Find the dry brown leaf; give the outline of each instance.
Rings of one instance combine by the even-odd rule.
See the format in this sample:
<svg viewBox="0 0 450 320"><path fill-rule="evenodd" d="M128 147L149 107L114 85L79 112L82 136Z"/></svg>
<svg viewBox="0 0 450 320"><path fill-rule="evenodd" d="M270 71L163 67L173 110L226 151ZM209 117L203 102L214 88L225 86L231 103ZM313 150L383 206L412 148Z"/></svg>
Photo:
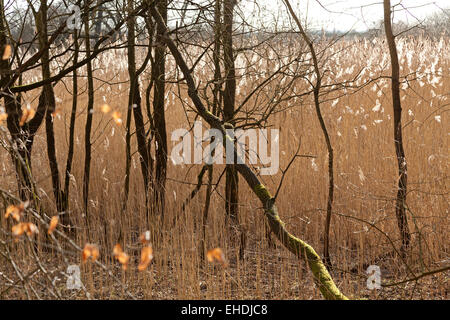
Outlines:
<svg viewBox="0 0 450 320"><path fill-rule="evenodd" d="M122 252L123 252L122 248L120 244L116 244L113 249L113 255L115 256L121 253Z"/></svg>
<svg viewBox="0 0 450 320"><path fill-rule="evenodd" d="M37 233L39 233L39 231L36 225L32 223L26 223L26 231L25 231L28 236L31 236Z"/></svg>
<svg viewBox="0 0 450 320"><path fill-rule="evenodd" d="M30 108L30 109L27 108L22 110L22 116L19 125L22 126L28 121L32 119L35 115L36 111L35 110Z"/></svg>
<svg viewBox="0 0 450 320"><path fill-rule="evenodd" d="M25 225L24 223L20 223L18 224L13 226L12 229L12 234L16 237L18 237L25 233Z"/></svg>
<svg viewBox="0 0 450 320"><path fill-rule="evenodd" d="M7 209L5 214L5 218L8 218L10 215L15 221L19 222L21 217L20 211L19 211L18 207L14 205L9 205Z"/></svg>
<svg viewBox="0 0 450 320"><path fill-rule="evenodd" d="M84 248L82 252L82 260L84 264L90 257L94 262L99 256L99 250L97 245L93 244L87 243Z"/></svg>
<svg viewBox="0 0 450 320"><path fill-rule="evenodd" d="M130 259L129 255L124 252L123 252L122 248L120 244L116 244L114 247L113 252L114 257L119 261L122 265L123 270L127 270L129 261Z"/></svg>
<svg viewBox="0 0 450 320"><path fill-rule="evenodd" d="M124 252L123 252L122 248L120 244L116 244L114 247L113 252L114 257L121 263L122 267L123 270L127 270L129 261L130 259L129 255Z"/></svg>
<svg viewBox="0 0 450 320"><path fill-rule="evenodd" d="M2 124L2 122L6 121L8 116L6 113L0 113L0 124Z"/></svg>
<svg viewBox="0 0 450 320"><path fill-rule="evenodd" d="M129 255L124 252L121 252L116 258L119 262L120 264L121 262L122 268L123 270L127 270L129 261L130 259Z"/></svg>
<svg viewBox="0 0 450 320"><path fill-rule="evenodd" d="M111 107L107 104L103 104L101 107L101 112L105 113L106 114L110 112L111 111Z"/></svg>
<svg viewBox="0 0 450 320"><path fill-rule="evenodd" d="M12 233L15 237L19 237L25 233L26 234L29 236L39 233L37 226L35 224L28 222L22 222L18 224L17 224L12 227Z"/></svg>
<svg viewBox="0 0 450 320"><path fill-rule="evenodd" d="M118 111L114 111L112 114L112 117L117 125L121 125L122 123L121 115Z"/></svg>
<svg viewBox="0 0 450 320"><path fill-rule="evenodd" d="M2 60L7 60L11 57L12 53L12 49L11 45L7 44L5 47L2 57Z"/></svg>
<svg viewBox="0 0 450 320"><path fill-rule="evenodd" d="M216 248L209 250L207 253L207 260L210 262L218 261L220 263L224 266L227 266L227 264L225 256L221 248Z"/></svg>
<svg viewBox="0 0 450 320"><path fill-rule="evenodd" d="M143 248L142 247L141 254L141 260L139 265L138 266L138 270L141 271L145 270L151 262L153 258L153 251L151 245L150 245Z"/></svg>
<svg viewBox="0 0 450 320"><path fill-rule="evenodd" d="M12 205L8 206L5 214L5 218L8 218L10 215L15 221L19 222L24 211L27 206L28 206L29 202L28 201L26 202L21 203L18 205Z"/></svg>
<svg viewBox="0 0 450 320"><path fill-rule="evenodd" d="M50 235L56 228L59 222L59 217L57 216L53 216L50 222L49 229L48 227L48 232L46 232Z"/></svg>

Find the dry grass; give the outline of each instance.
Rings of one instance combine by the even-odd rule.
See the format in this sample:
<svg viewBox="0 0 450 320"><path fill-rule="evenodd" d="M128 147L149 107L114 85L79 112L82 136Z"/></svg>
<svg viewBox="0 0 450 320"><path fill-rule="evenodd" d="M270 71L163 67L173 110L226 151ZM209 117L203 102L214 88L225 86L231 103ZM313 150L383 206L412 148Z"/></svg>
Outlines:
<svg viewBox="0 0 450 320"><path fill-rule="evenodd" d="M201 220L204 191L203 189L183 213L180 206L193 187L201 166L173 166L169 159L167 190L167 214L163 228L156 220L150 224L155 259L147 271L138 273L139 246L138 237L145 229L143 191L137 152L133 156L130 197L126 212L121 211L125 161L125 130L99 111L104 101L125 115L128 97L125 55L120 54L96 62L98 76L121 84L107 86L97 81L93 136L93 157L89 208L92 242L100 247L100 260L113 271L136 297L156 299L321 299L305 266L282 247L270 248L265 237L264 217L259 203L243 181L240 185L241 221L247 231L248 241L243 261L238 258L238 243L234 234L226 225L223 200L224 188L222 183L213 195L207 229L207 247L221 247L230 262L227 269L200 260L198 250L201 234ZM389 81L383 78L357 89L350 89L331 92L321 106L330 133L335 154L335 177L336 189L331 234L331 255L335 268L333 275L338 287L350 297L401 299L414 298L448 299L448 273L424 278L419 281L373 292L366 289L365 264L393 249L388 237L399 247L399 237L394 211L396 187L396 169ZM412 38L399 40L403 76L415 71L418 78L402 89L404 135L409 177L408 216L413 238L410 252L406 262L416 274L448 265L449 257L448 176L448 111L450 83L447 72L450 68L449 39L433 40ZM291 232L308 242L321 254L327 192L327 156L325 143L309 96L279 105L290 108L273 116L268 123L280 129L280 167L285 168L301 140L301 152L317 158L297 158L288 173L277 201L281 217ZM377 42L342 40L328 50L333 56L322 65L329 70L324 82L331 83L352 79L363 66L367 68L360 81L352 84L360 86L370 79L389 74L387 53L379 38ZM82 247L87 242L86 227L81 198L86 97L83 93L79 99L70 215L77 229L76 242ZM82 265L79 252L66 248L69 264L81 264L82 280L92 296L99 299L126 298L123 289L99 268L91 264ZM45 147L45 135L41 127L36 139L33 154L33 172L46 213L51 216L55 211ZM65 298L82 299L87 298L82 291L66 290L64 273L67 267L61 256L52 250L44 250L44 231L37 238L40 258L48 265L48 271ZM71 95L60 83L55 91L62 111L55 120L58 158L62 172L66 158ZM2 214L0 238L9 242L12 256L25 275L36 267L25 241L13 242L6 232L7 224ZM175 86L169 85L166 116L169 136L173 129L187 127L185 115ZM376 262L381 268L383 281L400 281L410 276L402 260L395 255ZM2 149L0 156L2 162L0 187L16 192L16 183L9 155ZM120 228L125 236L123 249L131 255L130 267L124 272L111 255ZM271 68L264 60L262 66L247 65L245 82L240 79L238 102L259 78L253 71ZM0 293L9 285L7 279L18 280L7 260L0 256ZM49 297L45 289L47 281L39 271L32 278L41 297ZM24 298L23 288L20 284L10 290L4 298ZM280 180L279 175L262 178L271 190L275 190ZM295 85L297 93L307 89L306 81L298 80ZM208 71L200 67L199 78L208 76ZM25 98L32 103L38 92L34 92ZM216 166L215 181L223 168ZM189 104L187 96L182 90L181 99ZM273 83L265 89L269 92L278 84ZM378 112L373 110L378 100L381 105ZM355 275L348 272L352 266L358 271ZM170 61L168 69L173 73L175 68ZM362 220L375 224L378 230ZM169 141L169 150L175 144Z"/></svg>

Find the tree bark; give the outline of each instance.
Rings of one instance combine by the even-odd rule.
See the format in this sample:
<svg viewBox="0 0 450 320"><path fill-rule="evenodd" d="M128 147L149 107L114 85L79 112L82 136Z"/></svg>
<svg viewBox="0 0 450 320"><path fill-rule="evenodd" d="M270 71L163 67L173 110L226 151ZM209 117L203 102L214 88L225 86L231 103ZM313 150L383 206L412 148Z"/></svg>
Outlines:
<svg viewBox="0 0 450 320"><path fill-rule="evenodd" d="M88 207L89 193L90 173L91 163L91 142L90 138L93 120L94 92L93 73L91 60L89 59L86 65L87 71L88 91L88 95L87 116L85 128L85 158L84 165L83 188L83 202L85 211L85 215L87 223L89 223L89 211ZM89 58L91 54L90 41L89 9L89 0L85 0L85 43L86 57ZM89 232L89 226L88 228L88 234Z"/></svg>
<svg viewBox="0 0 450 320"><path fill-rule="evenodd" d="M223 33L224 69L225 77L225 88L223 94L223 109L224 121L233 124L235 104L236 86L236 78L234 60L233 39L233 21L235 0L224 0L223 19L224 28ZM238 183L239 183L237 171L233 165L228 164L226 167L225 205L227 216L234 224L238 225L239 203Z"/></svg>
<svg viewBox="0 0 450 320"><path fill-rule="evenodd" d="M153 117L155 129L156 155L154 193L154 212L161 216L161 221L163 220L165 208L165 191L167 168L167 155L168 151L165 115L165 106L164 102L165 96L165 72L166 46L162 38L164 31L159 24L156 29L156 42L154 64L152 71L152 79L154 83L154 94L153 107L154 115ZM165 23L167 20L167 0L158 0L157 4L158 9Z"/></svg>
<svg viewBox="0 0 450 320"><path fill-rule="evenodd" d="M140 156L140 162L144 185L146 204L146 212L147 224L148 222L148 198L149 176L149 171L148 167L149 163L149 156L146 141L146 136L145 127L141 105L141 96L139 86L139 75L136 69L136 60L135 43L136 39L135 30L135 17L130 17L127 22L128 32L128 69L130 80L129 101L128 106L132 109L135 122L135 126L138 148L138 152ZM131 16L133 10L133 0L128 0L128 11Z"/></svg>
<svg viewBox="0 0 450 320"><path fill-rule="evenodd" d="M391 89L394 115L393 119L394 123L394 141L398 166L398 181L396 203L396 207L395 211L402 242L402 253L404 254L409 245L411 236L410 235L406 213L407 178L407 164L403 145L402 134L402 126L401 117L402 111L399 84L399 64L395 38L393 34L391 20L391 11L390 0L384 0L384 20L385 32L390 54L392 71L391 80Z"/></svg>
<svg viewBox="0 0 450 320"><path fill-rule="evenodd" d="M64 198L66 210L69 208L70 178L72 169L73 158L74 154L74 149L75 127L77 107L78 95L78 75L76 69L74 69L72 77L72 107L70 120L69 135L69 143L66 164L64 186ZM79 49L78 40L78 30L74 30L74 51L73 64L76 64L78 60ZM62 225L70 226L70 220L68 215L64 214L61 219ZM69 227L69 231L76 230Z"/></svg>
<svg viewBox="0 0 450 320"><path fill-rule="evenodd" d="M51 173L52 187L58 213L65 211L63 190L61 188L60 177L56 155L55 136L53 122L53 117L56 107L53 85L50 83L43 86L41 95L46 107L45 119L45 123L47 146L47 154ZM39 40L40 48L43 52L41 59L42 67L42 75L43 79L48 79L51 75L50 69L48 40L47 21L47 17L48 9L47 0L42 0L38 14L39 18L37 26L39 33Z"/></svg>

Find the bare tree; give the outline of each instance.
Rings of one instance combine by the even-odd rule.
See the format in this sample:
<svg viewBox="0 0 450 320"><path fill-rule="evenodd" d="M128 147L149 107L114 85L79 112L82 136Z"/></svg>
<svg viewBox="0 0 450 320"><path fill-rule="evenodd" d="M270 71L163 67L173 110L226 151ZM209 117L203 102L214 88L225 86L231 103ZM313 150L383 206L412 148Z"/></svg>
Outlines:
<svg viewBox="0 0 450 320"><path fill-rule="evenodd" d="M327 128L321 112L319 99L321 87L322 77L316 52L312 41L303 28L289 1L285 0L284 1L299 30L302 37L307 44L311 53L316 81L312 84L313 89L315 110L325 139L328 153L328 190L327 211L324 235L324 262L330 269L332 265L330 257L329 242L330 227L334 194L334 175L333 154L333 150Z"/></svg>
<svg viewBox="0 0 450 320"><path fill-rule="evenodd" d="M395 42L395 38L392 31L391 16L391 11L390 0L384 0L384 20L385 32L390 54L392 74L391 77L391 90L394 116L393 120L394 128L394 141L398 166L398 182L396 204L396 209L395 211L402 242L402 252L404 254L409 245L411 237L409 231L408 223L406 213L407 178L407 164L403 145L402 128L402 121L401 119L402 111L400 95L399 64L397 50Z"/></svg>
<svg viewBox="0 0 450 320"><path fill-rule="evenodd" d="M232 124L235 110L236 82L236 77L234 61L233 36L233 13L236 2L235 0L224 0L223 11L223 32L224 71L225 85L223 96L223 111L224 121ZM237 173L233 165L227 165L226 173L225 200L226 213L233 223L238 224L239 204L239 181Z"/></svg>
<svg viewBox="0 0 450 320"><path fill-rule="evenodd" d="M78 101L78 74L75 68L72 75L72 106L70 119L69 132L69 142L66 162L64 184L64 205L66 211L69 207L70 184L73 161L74 151L75 129L76 117ZM78 61L79 49L78 30L74 30L74 49L73 64L76 65ZM65 212L62 218L62 223L66 225L70 225L70 220L68 216L68 212ZM71 231L76 229L70 228Z"/></svg>
<svg viewBox="0 0 450 320"><path fill-rule="evenodd" d="M89 8L90 0L85 0L84 30L85 42L84 40L86 56L88 60L86 67L87 69L88 94L87 111L87 115L85 129L85 140L84 144L85 148L84 173L83 180L83 201L87 224L89 222L89 210L88 206L90 177L92 144L91 146L91 135L94 107L94 83L92 63L90 58L91 56L91 44L90 29Z"/></svg>
<svg viewBox="0 0 450 320"><path fill-rule="evenodd" d="M129 18L127 23L128 33L128 70L130 78L129 107L133 112L135 123L136 136L138 145L138 150L140 157L140 161L145 193L146 202L147 224L148 222L148 199L149 177L149 157L147 145L146 132L142 110L141 101L141 95L139 85L139 77L147 65L151 54L151 48L149 48L147 55L142 65L138 70L136 67L136 52L135 48L136 36L136 18L132 16L134 7L133 1L128 0L127 7L128 5ZM127 137L129 137L129 127L127 122Z"/></svg>

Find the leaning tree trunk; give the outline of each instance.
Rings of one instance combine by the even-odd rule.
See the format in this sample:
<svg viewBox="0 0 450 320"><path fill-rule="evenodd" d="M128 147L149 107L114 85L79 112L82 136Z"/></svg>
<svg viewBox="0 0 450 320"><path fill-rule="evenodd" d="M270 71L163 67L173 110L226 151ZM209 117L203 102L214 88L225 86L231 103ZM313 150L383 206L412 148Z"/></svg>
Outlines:
<svg viewBox="0 0 450 320"><path fill-rule="evenodd" d="M402 111L399 84L399 64L395 38L393 34L391 22L391 11L390 0L384 0L384 20L385 32L390 54L392 71L391 82L391 90L393 103L394 121L394 141L398 166L398 182L396 203L396 207L395 211L402 242L402 253L404 254L409 245L411 236L410 235L406 213L407 178L407 164L403 145L402 134L402 126L401 117Z"/></svg>
<svg viewBox="0 0 450 320"><path fill-rule="evenodd" d="M299 258L304 258L313 274L315 282L324 298L329 299L348 299L340 291L335 284L320 257L311 246L300 239L295 237L287 231L284 224L279 217L277 208L274 199L249 166L242 164L235 164L236 169L244 178L249 186L257 196L264 207L265 215L272 230L285 247ZM222 121L206 109L198 94L195 83L192 77L190 70L177 47L168 35L168 31L163 19L154 5L151 5L151 13L159 27L166 36L162 38L168 46L176 62L183 74L187 83L188 89L188 94L192 101L199 115L213 128L220 130L224 139L229 139ZM237 158L236 147L234 153Z"/></svg>

